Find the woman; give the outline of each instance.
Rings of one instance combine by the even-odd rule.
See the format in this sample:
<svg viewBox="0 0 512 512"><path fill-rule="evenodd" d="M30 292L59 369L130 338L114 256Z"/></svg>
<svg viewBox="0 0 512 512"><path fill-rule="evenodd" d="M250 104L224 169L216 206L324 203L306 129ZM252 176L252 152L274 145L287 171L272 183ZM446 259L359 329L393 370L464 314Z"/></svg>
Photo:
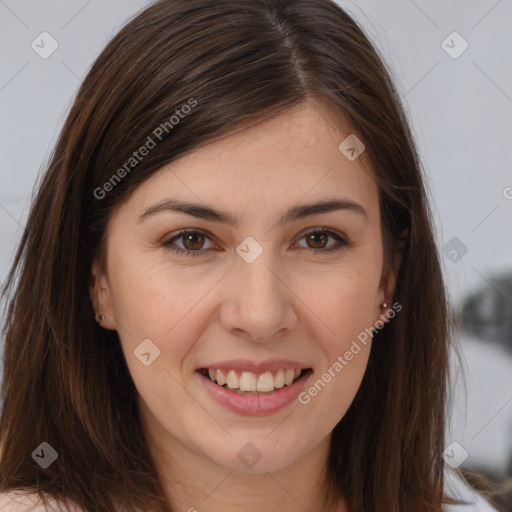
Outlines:
<svg viewBox="0 0 512 512"><path fill-rule="evenodd" d="M6 319L0 477L6 510L17 500L29 505L40 496L49 506L61 504L71 510L114 511L242 510L381 511L447 511L458 490L447 485L443 458L449 328L446 299L417 152L394 86L378 54L353 20L332 1L224 0L165 0L152 5L121 30L95 62L74 102L37 195L5 291L11 299Z"/></svg>

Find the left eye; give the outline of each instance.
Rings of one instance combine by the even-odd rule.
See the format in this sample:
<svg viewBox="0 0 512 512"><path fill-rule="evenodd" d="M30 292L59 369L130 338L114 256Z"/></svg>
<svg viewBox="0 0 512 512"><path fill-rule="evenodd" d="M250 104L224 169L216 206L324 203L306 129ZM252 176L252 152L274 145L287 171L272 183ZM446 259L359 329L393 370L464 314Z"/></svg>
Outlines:
<svg viewBox="0 0 512 512"><path fill-rule="evenodd" d="M211 242L214 248L215 246L208 235L204 232L199 230L184 230L162 244L163 246L172 251L187 256L198 256L203 252L205 238ZM311 253L327 252L341 249L345 246L351 246L350 242L334 231L326 229L317 229L304 234L299 240L305 239L307 244L315 244L305 248ZM336 244L327 245L328 238L336 240ZM177 247L175 241L182 241L183 247Z"/></svg>
<svg viewBox="0 0 512 512"><path fill-rule="evenodd" d="M312 242L314 246L305 248L313 251L310 252L327 252L335 250L339 250L343 248L343 246L347 246L351 245L346 239L339 234L333 231L325 229L320 230L315 230L304 234L300 240L306 239L306 243ZM334 239L337 243L327 246L326 243L329 238ZM317 249L323 249L320 251Z"/></svg>

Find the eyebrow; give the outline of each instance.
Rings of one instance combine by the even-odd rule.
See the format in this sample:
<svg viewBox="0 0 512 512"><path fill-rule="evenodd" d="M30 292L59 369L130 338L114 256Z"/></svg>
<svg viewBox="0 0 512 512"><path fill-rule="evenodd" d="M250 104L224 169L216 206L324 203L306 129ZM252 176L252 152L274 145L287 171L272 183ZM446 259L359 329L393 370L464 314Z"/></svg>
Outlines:
<svg viewBox="0 0 512 512"><path fill-rule="evenodd" d="M137 223L141 223L149 217L164 211L181 212L202 219L214 222L223 223L235 227L239 225L239 219L235 216L228 212L216 209L210 206L197 203L193 203L170 198L162 201L146 209L138 219ZM368 216L364 207L358 203L348 199L342 198L333 198L318 201L316 202L292 207L282 214L278 223L284 224L299 220L309 216L336 211L342 210L361 215L367 220Z"/></svg>

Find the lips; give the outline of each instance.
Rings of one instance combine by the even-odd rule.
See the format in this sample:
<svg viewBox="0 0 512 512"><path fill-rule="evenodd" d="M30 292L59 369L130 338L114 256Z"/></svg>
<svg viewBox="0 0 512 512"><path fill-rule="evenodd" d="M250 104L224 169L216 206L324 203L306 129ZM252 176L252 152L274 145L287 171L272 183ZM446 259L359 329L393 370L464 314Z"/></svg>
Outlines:
<svg viewBox="0 0 512 512"><path fill-rule="evenodd" d="M256 363L244 360L234 360L225 362L213 363L197 369L196 373L212 398L228 409L239 414L248 415L259 415L272 413L292 403L298 396L312 372L311 368L301 363L284 360L275 360L264 363Z"/></svg>

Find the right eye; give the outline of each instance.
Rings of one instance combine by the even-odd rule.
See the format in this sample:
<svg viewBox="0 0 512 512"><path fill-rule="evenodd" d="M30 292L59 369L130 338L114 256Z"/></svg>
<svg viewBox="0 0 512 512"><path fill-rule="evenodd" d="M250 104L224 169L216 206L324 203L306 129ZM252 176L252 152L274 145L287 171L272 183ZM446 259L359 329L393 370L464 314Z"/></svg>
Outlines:
<svg viewBox="0 0 512 512"><path fill-rule="evenodd" d="M204 231L196 229L182 230L173 237L162 243L165 248L184 256L199 256L201 252L206 252L201 250L204 245L204 239L212 240ZM181 240L184 247L176 247L175 241Z"/></svg>

